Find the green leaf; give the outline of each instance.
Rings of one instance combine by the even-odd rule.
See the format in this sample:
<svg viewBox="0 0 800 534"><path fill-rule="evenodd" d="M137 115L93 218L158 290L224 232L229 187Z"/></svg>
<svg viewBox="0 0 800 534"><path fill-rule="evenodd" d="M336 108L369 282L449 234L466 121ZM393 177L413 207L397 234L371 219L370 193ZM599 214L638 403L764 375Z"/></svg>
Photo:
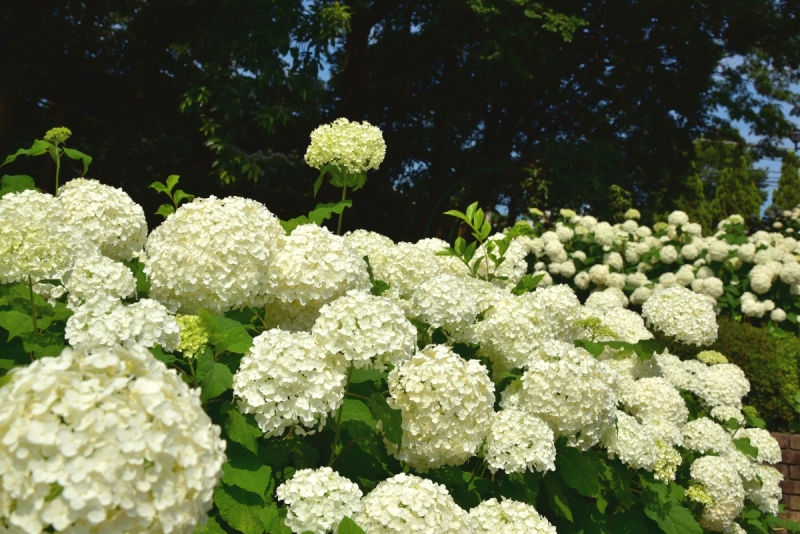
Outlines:
<svg viewBox="0 0 800 534"><path fill-rule="evenodd" d="M461 219L469 224L471 224L471 216L469 217L457 210L449 210L443 213L446 215L448 215Z"/></svg>
<svg viewBox="0 0 800 534"><path fill-rule="evenodd" d="M478 200L469 205L466 210L465 215L467 222L471 224L471 223L474 218L475 213L478 208L479 204Z"/></svg>
<svg viewBox="0 0 800 534"><path fill-rule="evenodd" d="M366 534L364 530L359 527L350 517L346 516L341 520L337 529L337 534Z"/></svg>
<svg viewBox="0 0 800 534"><path fill-rule="evenodd" d="M175 210L173 206L166 204L164 204L160 206L156 212L156 215L160 215L166 218L173 214Z"/></svg>
<svg viewBox="0 0 800 534"><path fill-rule="evenodd" d="M155 190L160 193L161 192L168 193L168 189L165 184L162 183L158 181L151 183L149 187Z"/></svg>
<svg viewBox="0 0 800 534"><path fill-rule="evenodd" d="M64 335L63 331L58 332L49 330L38 333L32 332L28 332L22 335L23 345L25 351L34 353L35 357L38 358L49 356L58 356L63 350L65 346Z"/></svg>
<svg viewBox="0 0 800 534"><path fill-rule="evenodd" d="M475 230L480 229L484 222L485 215L482 209L479 208L475 210L473 215L471 224Z"/></svg>
<svg viewBox="0 0 800 534"><path fill-rule="evenodd" d="M316 197L317 193L322 184L325 175L328 171L327 166L323 166L319 175L314 184L313 191L313 196Z"/></svg>
<svg viewBox="0 0 800 534"><path fill-rule="evenodd" d="M342 214L345 208L352 207L352 200L348 199L334 203L318 204L308 215L308 219L315 224L320 225L326 220L332 217L333 214Z"/></svg>
<svg viewBox="0 0 800 534"><path fill-rule="evenodd" d="M667 534L703 534L703 530L694 518L691 511L674 501L675 494L669 490L667 486L660 482L652 483L647 481L644 477L640 476L644 490L641 495L645 513L648 517L657 523L663 532Z"/></svg>
<svg viewBox="0 0 800 534"><path fill-rule="evenodd" d="M260 518L265 504L264 499L257 494L237 487L219 483L214 492L214 499L221 517L232 527L245 534L263 534L264 527Z"/></svg>
<svg viewBox="0 0 800 534"><path fill-rule="evenodd" d="M245 454L231 455L227 462L222 466L224 474L222 478L222 482L230 486L235 486L259 495L265 498L267 489L272 485L272 471L270 466L263 463L258 457Z"/></svg>
<svg viewBox="0 0 800 534"><path fill-rule="evenodd" d="M363 402L357 399L345 399L342 409L342 421L362 421L374 429L376 422L372 415L369 407Z"/></svg>
<svg viewBox="0 0 800 534"><path fill-rule="evenodd" d="M209 348L206 348L196 356L197 362L196 375L198 380L202 381L207 373L213 369L215 363L215 359L213 353Z"/></svg>
<svg viewBox="0 0 800 534"><path fill-rule="evenodd" d="M137 259L121 262L128 267L132 271L136 281L136 292L139 298L145 298L149 293L151 284L147 276L144 272L144 264Z"/></svg>
<svg viewBox="0 0 800 534"><path fill-rule="evenodd" d="M382 295L386 291L390 289L390 285L382 280L377 280L374 275L369 259L369 257L365 255L363 258L367 266L367 270L370 282L372 286L371 290L371 294L378 296Z"/></svg>
<svg viewBox="0 0 800 534"><path fill-rule="evenodd" d="M27 175L4 175L0 180L0 198L6 194L14 192L18 192L30 189L36 189L34 179Z"/></svg>
<svg viewBox="0 0 800 534"><path fill-rule="evenodd" d="M263 524L269 534L292 534L292 530L285 525L284 519L287 512L287 508L279 508L274 502L271 505L263 509L260 517Z"/></svg>
<svg viewBox="0 0 800 534"><path fill-rule="evenodd" d="M489 222L488 221L484 221L482 226L480 230L480 238L478 238L482 241L485 241L487 239L491 232L491 226Z"/></svg>
<svg viewBox="0 0 800 534"><path fill-rule="evenodd" d="M219 355L226 351L238 354L243 354L247 352L252 345L253 339L241 323L229 318L213 315L201 307L197 313L204 321L209 331L209 342L215 347L215 355Z"/></svg>
<svg viewBox="0 0 800 534"><path fill-rule="evenodd" d="M548 473L543 479L545 488L550 506L555 514L573 523L573 515L569 506L569 502L561 486L556 477L552 474Z"/></svg>
<svg viewBox="0 0 800 534"><path fill-rule="evenodd" d="M206 373L201 384L201 394L200 399L204 402L216 397L228 390L232 388L233 382L233 375L228 367L220 363L214 363L213 368Z"/></svg>
<svg viewBox="0 0 800 534"><path fill-rule="evenodd" d="M470 262L474 256L477 249L477 242L471 242L466 248L463 257L465 261Z"/></svg>
<svg viewBox="0 0 800 534"><path fill-rule="evenodd" d="M217 520L216 516L210 516L207 521L202 530L200 530L199 534L226 534L224 529L222 528Z"/></svg>
<svg viewBox="0 0 800 534"><path fill-rule="evenodd" d="M583 455L578 449L571 447L567 447L559 452L556 458L557 471L562 477L567 486L574 489L580 494L589 497L598 497L600 494L600 484L599 480L600 474L595 466L588 457Z"/></svg>
<svg viewBox="0 0 800 534"><path fill-rule="evenodd" d="M385 438L399 447L401 446L402 438L402 418L401 411L390 407L383 395L376 393L370 397L369 409L374 419L382 422L382 430Z"/></svg>
<svg viewBox="0 0 800 534"><path fill-rule="evenodd" d="M376 382L388 379L388 373L374 369L353 369L350 381L351 384L354 384L372 381Z"/></svg>
<svg viewBox="0 0 800 534"><path fill-rule="evenodd" d="M168 192L171 192L174 187L179 181L180 176L178 175L170 175L167 177L166 184L166 188Z"/></svg>
<svg viewBox="0 0 800 534"><path fill-rule="evenodd" d="M605 344L601 342L598 343L583 339L577 339L572 342L577 347L582 348L589 352L593 357L597 358L602 354L605 349Z"/></svg>
<svg viewBox="0 0 800 534"><path fill-rule="evenodd" d="M191 202L195 197L194 195L186 193L182 190L179 190L174 193L173 201L177 206L181 201L185 200Z"/></svg>
<svg viewBox="0 0 800 534"><path fill-rule="evenodd" d="M304 215L297 217L287 220L289 221L280 221L280 223L287 235L290 235L294 229L301 225L311 223L310 219Z"/></svg>
<svg viewBox="0 0 800 534"><path fill-rule="evenodd" d="M0 167L15 161L17 157L21 155L30 156L37 156L46 153L49 148L53 146L50 142L42 140L35 140L29 149L20 149L14 154L8 156Z"/></svg>
<svg viewBox="0 0 800 534"><path fill-rule="evenodd" d="M463 256L466 249L466 240L462 237L458 237L455 242L454 247L455 252L459 255L457 256Z"/></svg>
<svg viewBox="0 0 800 534"><path fill-rule="evenodd" d="M65 155L71 159L76 160L80 160L83 164L83 176L87 173L89 166L92 161L92 157L77 150L64 147L63 150Z"/></svg>
<svg viewBox="0 0 800 534"><path fill-rule="evenodd" d="M651 526L656 527L648 519L641 504L637 504L628 510L622 509L611 517L609 528L610 534L640 534L652 531Z"/></svg>
<svg viewBox="0 0 800 534"><path fill-rule="evenodd" d="M0 312L0 326L9 332L7 341L10 341L14 338L26 333L35 331L33 321L30 315L13 310L8 311Z"/></svg>
<svg viewBox="0 0 800 534"><path fill-rule="evenodd" d="M178 359L170 353L165 353L162 347L156 345L156 346L150 348L149 350L154 357L168 366L175 362Z"/></svg>
<svg viewBox="0 0 800 534"><path fill-rule="evenodd" d="M261 437L262 433L258 426L246 416L240 413L237 408L234 407L227 412L227 418L225 422L225 430L229 439L241 445L254 454L257 454L258 450L257 438Z"/></svg>
<svg viewBox="0 0 800 534"><path fill-rule="evenodd" d="M750 439L746 437L743 438L733 439L733 443L736 448L743 453L750 456L754 459L757 459L758 453L758 448L750 443Z"/></svg>

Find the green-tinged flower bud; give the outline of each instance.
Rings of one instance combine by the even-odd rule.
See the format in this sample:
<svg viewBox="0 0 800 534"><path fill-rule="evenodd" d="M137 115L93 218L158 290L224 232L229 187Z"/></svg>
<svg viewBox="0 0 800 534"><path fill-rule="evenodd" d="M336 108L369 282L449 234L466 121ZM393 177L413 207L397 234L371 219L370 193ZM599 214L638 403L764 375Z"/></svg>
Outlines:
<svg viewBox="0 0 800 534"><path fill-rule="evenodd" d="M61 144L65 142L71 137L72 133L68 128L64 127L58 127L51 129L45 134L44 139L51 142L55 144Z"/></svg>

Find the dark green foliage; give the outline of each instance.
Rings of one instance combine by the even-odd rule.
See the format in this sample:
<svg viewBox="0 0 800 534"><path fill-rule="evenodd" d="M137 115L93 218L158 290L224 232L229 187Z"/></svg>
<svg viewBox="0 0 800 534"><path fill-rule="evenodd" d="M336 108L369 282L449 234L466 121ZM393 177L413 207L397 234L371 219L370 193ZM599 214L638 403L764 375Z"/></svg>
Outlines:
<svg viewBox="0 0 800 534"><path fill-rule="evenodd" d="M699 174L695 172L688 177L681 188L674 205L676 209L683 211L688 215L691 221L699 223L705 231L711 228L711 214L708 202L704 192L703 182Z"/></svg>
<svg viewBox="0 0 800 534"><path fill-rule="evenodd" d="M787 151L783 156L780 179L779 180L777 189L773 192L773 198L772 202L774 206L781 210L791 210L800 204L800 173L798 172L800 163L796 154Z"/></svg>

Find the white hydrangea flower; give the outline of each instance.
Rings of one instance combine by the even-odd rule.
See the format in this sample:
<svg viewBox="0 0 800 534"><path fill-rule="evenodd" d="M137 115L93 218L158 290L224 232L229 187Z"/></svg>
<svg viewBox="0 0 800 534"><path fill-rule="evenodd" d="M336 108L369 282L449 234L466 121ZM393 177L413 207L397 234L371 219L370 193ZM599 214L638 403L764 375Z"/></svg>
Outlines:
<svg viewBox="0 0 800 534"><path fill-rule="evenodd" d="M373 490L362 499L362 509L354 520L362 529L371 534L405 534L409 532L421 532L441 534L462 534L475 532L469 514L458 506L443 485L412 475L401 473L379 483Z"/></svg>
<svg viewBox="0 0 800 534"><path fill-rule="evenodd" d="M663 482L668 483L675 480L677 469L682 464L682 458L680 452L672 446L660 439L656 439L655 442L657 450L658 456L653 469L654 478Z"/></svg>
<svg viewBox="0 0 800 534"><path fill-rule="evenodd" d="M219 198L212 197L182 205L150 234L147 241L144 272L149 276L151 283L150 296L163 303L172 311L193 314L201 307L220 315L229 310L245 306L262 308L268 299L268 276L270 260L277 242L285 233L277 218L261 204L255 201L237 197Z"/></svg>
<svg viewBox="0 0 800 534"><path fill-rule="evenodd" d="M658 449L654 438L647 428L640 425L636 418L618 410L616 414L616 425L609 428L602 438L601 442L606 448L611 458L618 457L622 463L636 469L643 468L652 471L658 458Z"/></svg>
<svg viewBox="0 0 800 534"><path fill-rule="evenodd" d="M737 251L737 255L740 260L745 263L753 263L756 252L756 245L753 243L747 243L740 245Z"/></svg>
<svg viewBox="0 0 800 534"><path fill-rule="evenodd" d="M703 453L712 452L719 454L723 454L730 450L733 446L731 435L720 425L708 418L702 417L689 422L684 425L681 430L684 439L683 446L688 449Z"/></svg>
<svg viewBox="0 0 800 534"><path fill-rule="evenodd" d="M102 184L95 179L76 178L63 185L59 190L59 200L68 223L81 229L88 238L98 246L102 254L114 260L130 260L141 252L147 238L147 224L143 209L131 199L129 195L121 189Z"/></svg>
<svg viewBox="0 0 800 534"><path fill-rule="evenodd" d="M632 389L622 396L621 400L630 414L636 416L641 423L649 420L656 421L664 421L681 428L687 421L689 414L688 409L678 390L665 378L655 377L648 377L637 380L633 385Z"/></svg>
<svg viewBox="0 0 800 534"><path fill-rule="evenodd" d="M776 308L770 312L770 319L775 322L781 323L787 319L787 314L782 308Z"/></svg>
<svg viewBox="0 0 800 534"><path fill-rule="evenodd" d="M470 510L469 514L475 526L475 534L556 534L556 528L544 517L539 514L533 506L509 499L504 499L499 503L494 497L481 503Z"/></svg>
<svg viewBox="0 0 800 534"><path fill-rule="evenodd" d="M465 361L450 349L441 345L430 345L409 359L402 362L389 373L388 381L390 396L387 401L392 408L401 410L403 435L400 450L386 439L385 442L390 453L422 472L444 465L460 465L475 453L488 433L492 419L494 400L494 385L488 377L488 370L476 360Z"/></svg>
<svg viewBox="0 0 800 534"><path fill-rule="evenodd" d="M316 534L324 534L330 531L336 531L341 520L346 516L352 518L360 511L363 493L356 484L335 472L329 467L322 467L318 469L303 469L295 471L291 478L279 486L276 491L277 497L289 506L284 523L295 533L312 532Z"/></svg>
<svg viewBox="0 0 800 534"><path fill-rule="evenodd" d="M718 456L704 456L695 460L690 467L690 475L692 479L703 487L713 500L711 504L705 506L699 521L702 527L713 531L722 531L730 526L743 508L745 493L740 477L736 468L723 458Z"/></svg>
<svg viewBox="0 0 800 534"><path fill-rule="evenodd" d="M746 495L748 499L758 506L761 511L766 514L777 515L779 502L782 497L782 490L780 484L784 478L782 474L775 468L754 463L753 468L760 482L757 480L750 484L745 485Z"/></svg>
<svg viewBox="0 0 800 534"><path fill-rule="evenodd" d="M602 315L615 308L623 308L624 306L617 293L613 291L605 290L600 291L595 291L589 295L584 304L585 307L592 312L596 312Z"/></svg>
<svg viewBox="0 0 800 534"><path fill-rule="evenodd" d="M631 295L630 298L631 303L638 305L643 305L652 295L653 291L650 287L642 286L635 289Z"/></svg>
<svg viewBox="0 0 800 534"><path fill-rule="evenodd" d="M65 336L69 343L74 346L80 343L91 341L108 346L119 344L135 343L147 347L158 345L168 352L176 350L180 342L180 328L175 318L160 302L150 299L142 299L135 303L126 305L117 298L106 295L99 295L78 306L67 320L65 331Z"/></svg>
<svg viewBox="0 0 800 534"><path fill-rule="evenodd" d="M590 274L586 271L581 271L575 275L573 281L575 285L578 289L584 290L588 289L591 282L591 278Z"/></svg>
<svg viewBox="0 0 800 534"><path fill-rule="evenodd" d="M774 464L782 461L782 453L779 445L776 439L767 430L759 428L743 428L736 431L733 437L736 439L745 438L749 438L751 445L758 447L757 461L760 463L767 463Z"/></svg>
<svg viewBox="0 0 800 534"><path fill-rule="evenodd" d="M328 229L312 224L306 224L297 227L291 234L280 239L281 248L275 251L270 265L269 280L270 292L279 300L285 303L298 302L304 306L311 304L317 308L343 295L349 290L369 291L370 285L366 264L346 243L344 239L331 233Z"/></svg>
<svg viewBox="0 0 800 534"><path fill-rule="evenodd" d="M305 161L313 168L319 169L328 163L354 174L362 173L372 169L377 169L385 157L386 145L380 129L366 122L349 121L344 118L338 118L330 124L321 125L310 133L311 142L305 155Z"/></svg>
<svg viewBox="0 0 800 534"><path fill-rule="evenodd" d="M382 280L390 284L390 291L383 293L397 299L410 299L417 287L442 271L440 264L434 254L419 248L413 244L405 242L400 242L393 246L383 248L377 252L374 258L370 256L371 265L376 279Z"/></svg>
<svg viewBox="0 0 800 534"><path fill-rule="evenodd" d="M662 263L667 264L672 264L677 260L678 256L678 252L675 247L671 245L663 246L659 251L659 257Z"/></svg>
<svg viewBox="0 0 800 534"><path fill-rule="evenodd" d="M616 421L617 387L618 377L611 367L596 360L584 350L572 347L565 343L557 351L558 359L548 360L532 360L522 379L522 392L519 400L521 409L526 410L547 422L557 435L568 436L571 445L585 450L599 442L601 435Z"/></svg>
<svg viewBox="0 0 800 534"><path fill-rule="evenodd" d="M701 296L683 287L673 287L666 289L658 289L653 294L642 306L642 316L654 327L675 338L682 343L697 345L709 345L716 340L718 327L716 321L716 315L713 306Z"/></svg>
<svg viewBox="0 0 800 534"><path fill-rule="evenodd" d="M745 417L739 408L727 405L718 405L711 409L710 415L720 423L725 423L731 419L735 419L739 425L744 425L745 421Z"/></svg>
<svg viewBox="0 0 800 534"><path fill-rule="evenodd" d="M723 405L731 406L735 408L741 408L742 404L741 400L750 390L750 384L743 372L737 365L729 363L723 363L709 366L698 375L700 386L696 393L706 405L713 407Z"/></svg>
<svg viewBox="0 0 800 534"><path fill-rule="evenodd" d="M0 389L0 474L0 531L33 533L52 528L56 531L93 533L116 532L191 533L205 518L212 505L214 488L222 475L225 441L220 438L220 428L213 424L201 406L198 389L190 389L174 370L169 370L143 347L132 345L127 348L82 344L74 349L66 348L59 357L38 359L28 367L11 370L11 381Z"/></svg>
<svg viewBox="0 0 800 534"><path fill-rule="evenodd" d="M311 334L304 332L295 333L274 329L264 332L255 338L252 346L242 359L239 369L233 378L233 389L239 410L246 414L252 413L265 436L278 436L287 428L297 425L294 432L301 435L314 432L325 424L328 414L337 409L343 402L346 379L346 361L343 356L330 354L321 349Z"/></svg>
<svg viewBox="0 0 800 534"><path fill-rule="evenodd" d="M741 297L741 309L743 314L747 316L761 318L770 309L774 309L774 304L771 300L758 301L758 297L754 294L750 292L745 292Z"/></svg>
<svg viewBox="0 0 800 534"><path fill-rule="evenodd" d="M600 317L604 324L608 325L617 335L619 340L625 341L631 343L636 343L639 341L653 338L653 334L645 327L644 322L640 315L630 310L620 307L609 310Z"/></svg>
<svg viewBox="0 0 800 534"><path fill-rule="evenodd" d="M654 354L652 358L647 362L652 369L651 376L662 376L676 388L682 390L693 392L699 391L700 387L700 380L698 375L706 370L706 365L696 360L692 360L682 361L676 356L665 351L660 354Z"/></svg>
<svg viewBox="0 0 800 534"><path fill-rule="evenodd" d="M668 223L671 225L682 226L689 223L689 219L688 215L684 212L679 210L675 210L668 215Z"/></svg>
<svg viewBox="0 0 800 534"><path fill-rule="evenodd" d="M422 283L414 292L411 299L411 306L414 317L433 326L442 327L450 333L454 333L462 331L474 323L480 310L471 290L464 282L464 278L455 276L451 274L440 274Z"/></svg>
<svg viewBox="0 0 800 534"><path fill-rule="evenodd" d="M372 264L374 258L381 251L394 245L394 242L389 238L378 233L360 229L354 231L345 233L343 237L350 248L356 252L359 257L368 256Z"/></svg>
<svg viewBox="0 0 800 534"><path fill-rule="evenodd" d="M67 224L65 215L58 201L50 195L33 190L26 190L19 193L8 193L0 199L0 284L31 281L35 283L45 279L62 279L72 266L76 259L99 254L97 248L81 230Z"/></svg>
<svg viewBox="0 0 800 534"><path fill-rule="evenodd" d="M692 242L687 244L682 247L680 253L683 258L689 261L693 261L700 255L701 249L696 243Z"/></svg>
<svg viewBox="0 0 800 534"><path fill-rule="evenodd" d="M386 364L396 365L412 356L416 350L417 330L406 318L401 308L389 300L360 291L350 291L345 295L323 306L312 329L312 333L319 347L332 354L340 353L357 368L372 368L385 369Z"/></svg>
<svg viewBox="0 0 800 534"><path fill-rule="evenodd" d="M105 295L121 299L132 296L136 290L136 280L131 270L123 264L104 256L97 255L78 258L70 271L66 273L62 281L68 293L68 307L74 309L83 302L91 299L97 295Z"/></svg>
<svg viewBox="0 0 800 534"><path fill-rule="evenodd" d="M581 331L573 323L583 317L582 307L573 289L565 284L538 286L534 291L521 295L525 306L532 311L532 315L542 318L546 326L547 336L552 339L556 339L569 342L573 341L581 335Z"/></svg>
<svg viewBox="0 0 800 534"><path fill-rule="evenodd" d="M507 408L493 414L489 435L486 439L486 452L485 459L493 473L502 468L507 473L523 472L527 469L533 471L555 470L554 464L556 453L553 431L545 422L537 417L517 408Z"/></svg>
<svg viewBox="0 0 800 534"><path fill-rule="evenodd" d="M755 265L749 273L750 287L756 294L764 294L771 289L775 276L773 269L769 264Z"/></svg>
<svg viewBox="0 0 800 534"><path fill-rule="evenodd" d="M800 265L797 261L791 262L791 261L783 264L779 275L782 282L789 285L800 283Z"/></svg>
<svg viewBox="0 0 800 534"><path fill-rule="evenodd" d="M694 292L705 295L717 300L724 294L724 285L722 280L713 276L697 279L691 282L691 287Z"/></svg>
<svg viewBox="0 0 800 534"><path fill-rule="evenodd" d="M486 278L490 274L499 277L505 277L507 280L495 279L492 282L501 287L514 288L527 272L528 266L526 259L527 251L524 246L518 240L512 240L509 245L504 256L505 259L497 269L490 259L485 260L480 265L478 271L479 276ZM487 242L504 239L506 237L502 234L494 234L488 238ZM484 256L484 246L479 246L473 259ZM563 262L568 259L565 250L558 260L550 260ZM495 250L494 254L499 257L499 252Z"/></svg>

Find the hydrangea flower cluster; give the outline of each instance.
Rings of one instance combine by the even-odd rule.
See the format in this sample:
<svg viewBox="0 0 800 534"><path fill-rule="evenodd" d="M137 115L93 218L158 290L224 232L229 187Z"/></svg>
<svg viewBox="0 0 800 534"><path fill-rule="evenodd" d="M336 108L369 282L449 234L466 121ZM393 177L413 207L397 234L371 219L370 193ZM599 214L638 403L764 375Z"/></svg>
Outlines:
<svg viewBox="0 0 800 534"><path fill-rule="evenodd" d="M196 313L200 306L216 314L244 306L261 307L269 300L268 274L274 250L279 240L285 233L277 218L260 203L239 197L218 198L210 197L182 205L149 235L145 248L144 271L151 280L150 296L166 305L173 312Z"/></svg>
<svg viewBox="0 0 800 534"><path fill-rule="evenodd" d="M357 368L372 368L385 369L387 363L396 366L413 355L416 350L416 329L406 318L401 308L391 301L361 291L350 291L345 295L322 307L320 314L311 331L318 345L330 354L341 354Z"/></svg>
<svg viewBox="0 0 800 534"><path fill-rule="evenodd" d="M288 511L284 522L294 533L312 532L316 534L324 534L331 531L335 532L341 519L346 516L352 518L358 513L361 507L362 492L356 484L336 473L329 467L322 467L318 469L302 469L295 472L290 479L279 486L276 491L278 498L288 505Z"/></svg>
<svg viewBox="0 0 800 534"><path fill-rule="evenodd" d="M422 472L444 465L460 465L474 454L488 433L493 416L494 386L488 376L488 370L476 360L465 361L450 349L442 345L430 345L409 359L401 363L389 373L388 381L390 396L387 401L391 407L401 410L403 436L400 450L386 439L387 451Z"/></svg>
<svg viewBox="0 0 800 534"><path fill-rule="evenodd" d="M451 274L440 274L422 283L413 293L411 306L414 317L435 327L441 327L452 334L461 332L474 323L480 310L478 304L468 286L463 283L464 278Z"/></svg>
<svg viewBox="0 0 800 534"><path fill-rule="evenodd" d="M209 332L204 320L200 317L195 315L177 315L176 320L180 329L180 342L177 349L181 351L185 357L192 357L205 347L209 340Z"/></svg>
<svg viewBox="0 0 800 534"><path fill-rule="evenodd" d="M147 225L143 209L137 204L121 189L102 184L95 179L77 178L68 182L59 189L59 201L65 214L67 223L81 229L88 238L97 245L103 255L114 260L129 260L137 256L142 249L147 238Z"/></svg>
<svg viewBox="0 0 800 534"><path fill-rule="evenodd" d="M700 485L710 497L712 502L704 507L700 520L701 526L713 531L722 531L730 526L743 508L745 494L743 485L738 472L734 466L724 459L718 456L704 456L695 460L690 467L690 477Z"/></svg>
<svg viewBox="0 0 800 534"><path fill-rule="evenodd" d="M367 495L362 499L362 508L355 520L360 527L371 534L404 534L410 532L430 532L460 534L473 532L472 522L469 515L456 504L444 486L416 476L402 473L381 482Z"/></svg>
<svg viewBox="0 0 800 534"><path fill-rule="evenodd" d="M222 474L225 445L218 428L201 408L198 390L190 389L173 370L168 370L144 348L134 345L127 348L82 344L74 349L66 348L59 357L38 359L28 367L11 370L11 381L0 389L0 471L0 531L35 533L48 529L75 532L142 532L189 533L204 520L212 505L213 491Z"/></svg>
<svg viewBox="0 0 800 534"><path fill-rule="evenodd" d="M371 169L377 169L385 157L386 146L380 129L367 123L351 122L344 118L338 118L333 123L320 126L311 133L311 142L305 155L305 161L313 168L320 169L325 165L330 164L344 169L351 174L359 174Z"/></svg>
<svg viewBox="0 0 800 534"><path fill-rule="evenodd" d="M684 343L698 346L709 345L716 340L718 327L716 321L716 316L713 305L705 299L690 290L677 286L669 288L656 290L642 307L642 316L655 328Z"/></svg>
<svg viewBox="0 0 800 534"><path fill-rule="evenodd" d="M78 258L74 263L72 269L66 273L62 280L64 287L69 292L67 306L73 309L77 308L80 304L97 296L103 295L118 299L130 298L136 291L136 281L130 269L123 264L104 256L97 255Z"/></svg>
<svg viewBox="0 0 800 534"><path fill-rule="evenodd" d="M240 367L233 378L233 390L240 412L247 414L255 414L256 421L266 437L281 435L286 428L295 427L295 434L313 433L324 425L329 413L338 408L343 403L346 378L346 361L341 354L330 354L320 348L311 334L304 332L290 332L274 329L264 332L255 338L252 346L241 360Z"/></svg>
<svg viewBox="0 0 800 534"><path fill-rule="evenodd" d="M470 510L469 514L475 526L475 534L492 534L496 533L511 534L556 534L556 528L544 517L539 514L533 506L509 499L504 499L499 502L494 497L481 503Z"/></svg>
<svg viewBox="0 0 800 534"><path fill-rule="evenodd" d="M540 471L555 470L554 464L556 453L553 430L542 420L520 409L510 407L494 413L489 432L486 439L486 450L485 459L492 473L502 468L506 473L525 472L525 470Z"/></svg>

